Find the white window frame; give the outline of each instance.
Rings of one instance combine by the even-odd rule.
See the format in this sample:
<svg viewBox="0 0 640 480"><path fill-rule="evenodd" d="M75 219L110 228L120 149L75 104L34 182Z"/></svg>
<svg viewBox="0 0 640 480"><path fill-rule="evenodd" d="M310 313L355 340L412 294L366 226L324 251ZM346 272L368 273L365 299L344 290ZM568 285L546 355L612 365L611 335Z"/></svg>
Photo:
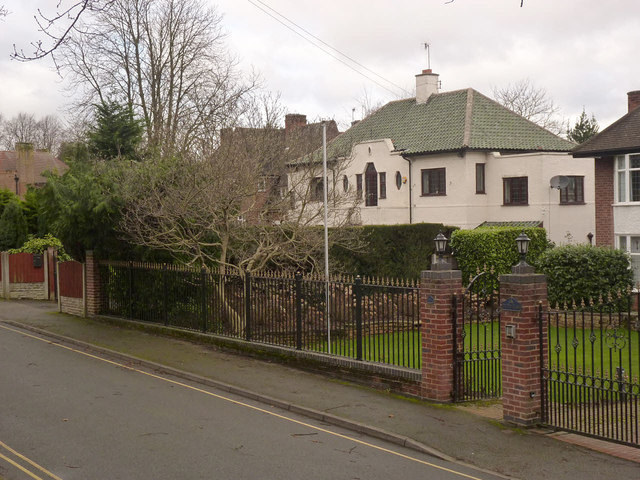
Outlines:
<svg viewBox="0 0 640 480"><path fill-rule="evenodd" d="M634 282L640 282L640 233L636 234L630 234L616 235L616 246L617 248L627 252L631 257L632 261L631 266L634 273Z"/></svg>
<svg viewBox="0 0 640 480"><path fill-rule="evenodd" d="M640 158L640 152L623 155L617 155L614 159L614 186L615 204L640 204L640 200L631 201L631 172L640 172L640 166L631 168L631 157L636 157ZM625 197L621 199L623 195Z"/></svg>

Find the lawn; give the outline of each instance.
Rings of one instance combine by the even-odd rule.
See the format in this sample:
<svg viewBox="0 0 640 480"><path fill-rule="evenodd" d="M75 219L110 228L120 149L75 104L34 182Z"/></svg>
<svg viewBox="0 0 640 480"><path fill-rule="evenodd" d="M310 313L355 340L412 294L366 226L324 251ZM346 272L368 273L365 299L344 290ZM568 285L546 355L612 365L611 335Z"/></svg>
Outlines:
<svg viewBox="0 0 640 480"><path fill-rule="evenodd" d="M623 375L625 390L637 393L640 388L638 377L640 370L640 334L627 329L558 327L550 325L546 368L550 372L546 375L556 387L552 388L553 397L558 401L566 399L572 402L588 389L613 393L619 389L618 376ZM461 381L465 389L471 393L475 392L481 396L498 396L500 386L500 331L498 321L484 324L465 325L464 346L466 360ZM363 338L363 360L419 369L421 353L420 334L416 330L388 334L370 335ZM356 358L356 339L336 336L331 340L331 353ZM327 353L327 341L315 343L310 349ZM584 392L579 395L569 393L576 388ZM561 388L557 387L560 382L567 385Z"/></svg>

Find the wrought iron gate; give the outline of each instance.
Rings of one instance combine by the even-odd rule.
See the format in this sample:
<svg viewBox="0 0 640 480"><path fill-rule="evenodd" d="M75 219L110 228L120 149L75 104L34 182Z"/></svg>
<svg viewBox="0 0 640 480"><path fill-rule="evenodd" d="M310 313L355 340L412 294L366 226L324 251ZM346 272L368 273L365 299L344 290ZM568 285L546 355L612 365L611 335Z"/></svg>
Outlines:
<svg viewBox="0 0 640 480"><path fill-rule="evenodd" d="M499 285L496 276L489 272L482 272L472 279L461 298L462 308L458 309L460 299L455 295L453 299L453 326L455 338L454 345L454 388L453 397L454 401L461 401L498 398L502 395L499 299ZM462 312L459 319L457 311Z"/></svg>
<svg viewBox="0 0 640 480"><path fill-rule="evenodd" d="M542 364L542 415L544 423L552 427L640 447L640 383L638 379L640 372L640 324L637 313L626 307L622 312L616 307L604 305L570 309L566 308L545 312L540 308L541 333L545 328L548 335L548 347L545 360Z"/></svg>

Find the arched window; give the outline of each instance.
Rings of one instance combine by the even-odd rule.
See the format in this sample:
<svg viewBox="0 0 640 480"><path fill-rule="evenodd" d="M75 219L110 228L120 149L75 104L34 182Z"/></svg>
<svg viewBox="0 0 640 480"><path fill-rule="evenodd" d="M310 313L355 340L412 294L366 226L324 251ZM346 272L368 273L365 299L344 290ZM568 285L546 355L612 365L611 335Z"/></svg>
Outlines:
<svg viewBox="0 0 640 480"><path fill-rule="evenodd" d="M368 163L365 172L365 206L378 206L378 179L377 172L373 163Z"/></svg>

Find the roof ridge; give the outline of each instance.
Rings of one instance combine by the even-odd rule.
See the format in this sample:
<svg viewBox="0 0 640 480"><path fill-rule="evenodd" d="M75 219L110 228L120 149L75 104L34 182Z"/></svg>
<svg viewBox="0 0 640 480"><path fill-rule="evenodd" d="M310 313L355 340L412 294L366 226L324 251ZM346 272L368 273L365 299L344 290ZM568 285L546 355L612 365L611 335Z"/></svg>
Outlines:
<svg viewBox="0 0 640 480"><path fill-rule="evenodd" d="M536 128L554 136L568 143L576 143L569 140L563 138L551 131L545 128L529 119L517 113L505 106L500 103L496 100L474 89L471 89L476 93L481 96L485 98L489 101L495 104L501 108L521 118Z"/></svg>
<svg viewBox="0 0 640 480"><path fill-rule="evenodd" d="M473 97L474 97L472 88L466 89L467 97L466 105L465 110L465 121L463 133L463 148L468 148L471 142L472 113L473 111Z"/></svg>

